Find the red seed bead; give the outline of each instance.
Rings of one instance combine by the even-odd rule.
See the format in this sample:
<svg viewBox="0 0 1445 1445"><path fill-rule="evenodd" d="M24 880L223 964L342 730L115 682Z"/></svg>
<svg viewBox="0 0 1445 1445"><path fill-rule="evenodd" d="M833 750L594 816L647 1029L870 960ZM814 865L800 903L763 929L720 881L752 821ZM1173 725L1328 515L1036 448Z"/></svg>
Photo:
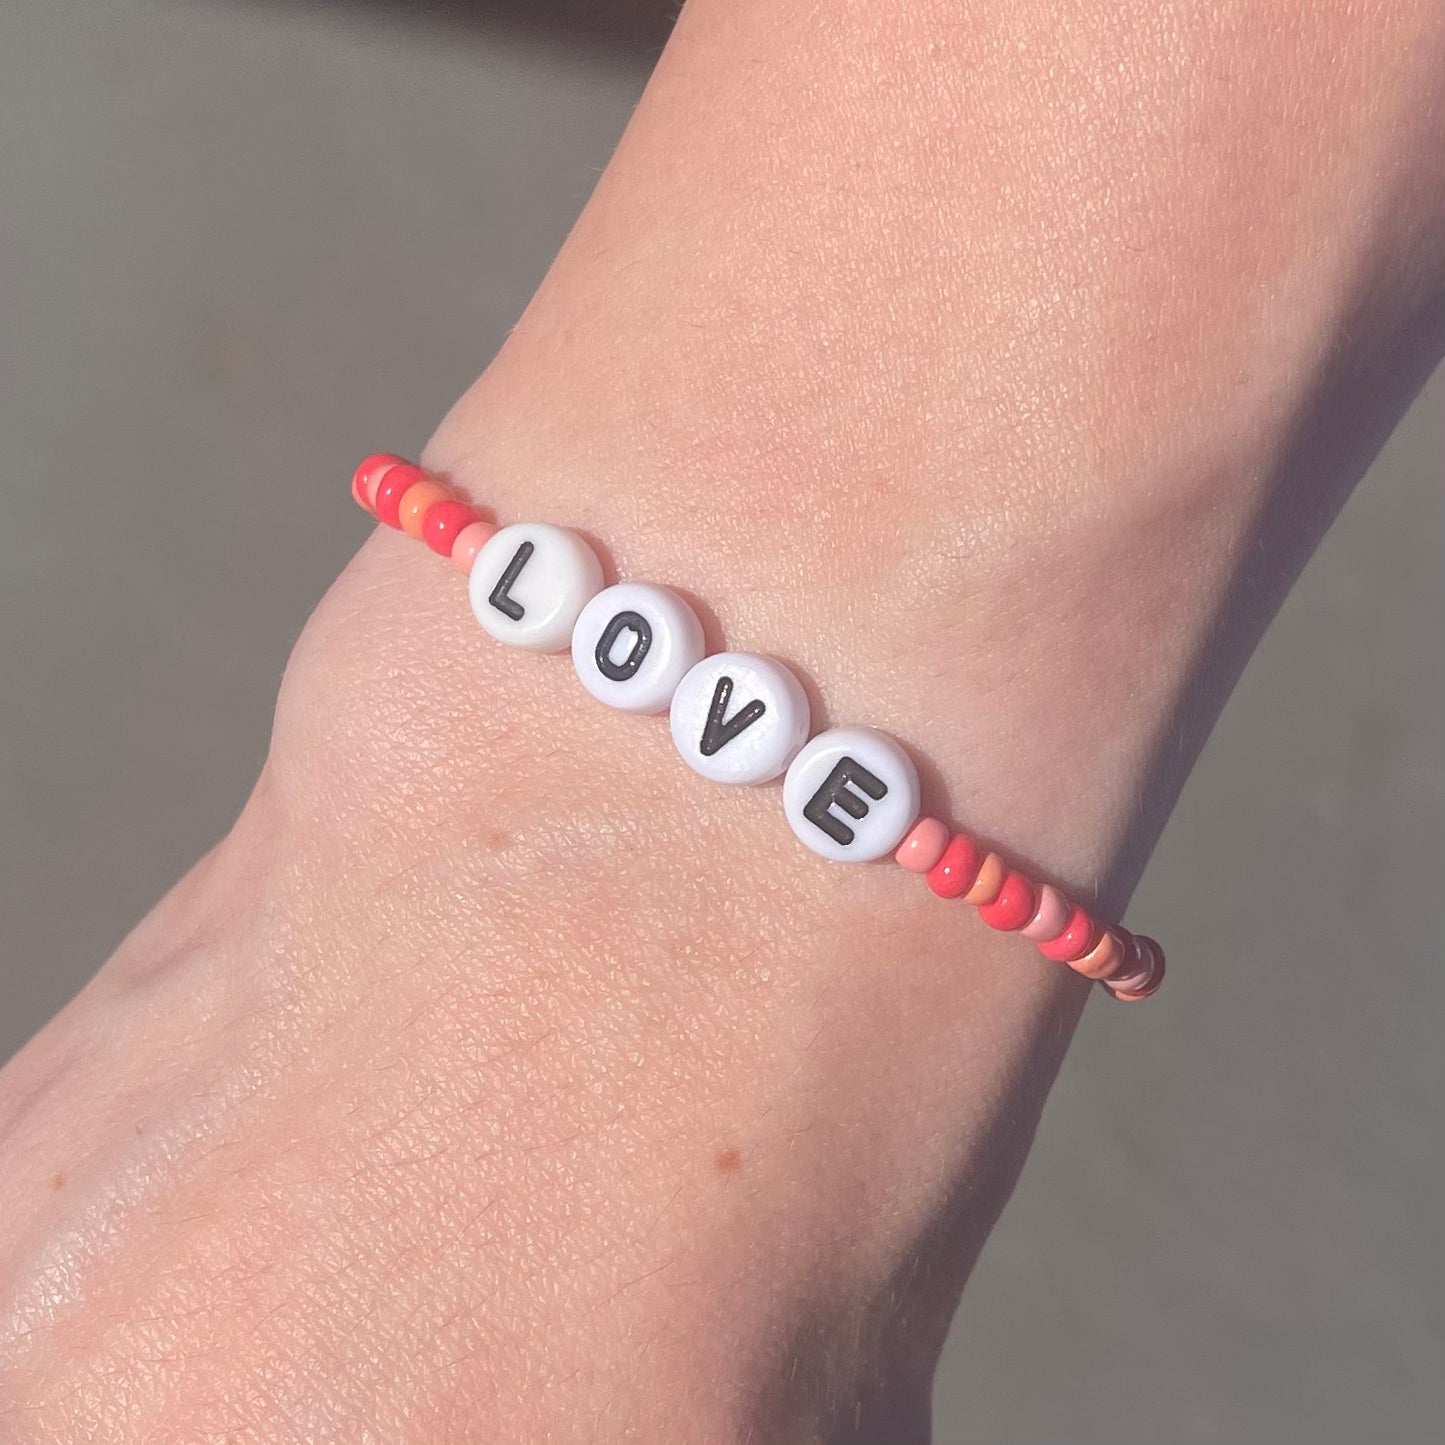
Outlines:
<svg viewBox="0 0 1445 1445"><path fill-rule="evenodd" d="M355 471L352 483L352 494L355 501L368 513L372 513L371 495L382 473L403 461L400 457L386 453L377 453L366 457Z"/></svg>
<svg viewBox="0 0 1445 1445"><path fill-rule="evenodd" d="M428 547L442 557L449 558L457 536L467 526L478 519L475 511L467 502L454 499L437 503L426 514L423 526L423 539Z"/></svg>
<svg viewBox="0 0 1445 1445"><path fill-rule="evenodd" d="M1022 928L1033 918L1037 900L1035 885L1026 877L1017 871L1010 871L1006 876L1000 891L992 901L979 906L979 915L987 925L1000 931L1014 932Z"/></svg>
<svg viewBox="0 0 1445 1445"><path fill-rule="evenodd" d="M427 479L425 473L417 466L404 462L394 466L385 474L376 490L375 511L378 520L400 531L399 511L404 494L412 486Z"/></svg>
<svg viewBox="0 0 1445 1445"><path fill-rule="evenodd" d="M961 897L974 883L982 857L979 846L967 835L959 833L951 838L938 861L927 873L926 880L931 890L940 897L950 899Z"/></svg>
<svg viewBox="0 0 1445 1445"><path fill-rule="evenodd" d="M1056 938L1038 943L1038 948L1044 956L1056 962L1069 963L1082 957L1092 949L1099 935L1099 925L1083 908L1076 905L1071 912L1069 920L1064 929Z"/></svg>

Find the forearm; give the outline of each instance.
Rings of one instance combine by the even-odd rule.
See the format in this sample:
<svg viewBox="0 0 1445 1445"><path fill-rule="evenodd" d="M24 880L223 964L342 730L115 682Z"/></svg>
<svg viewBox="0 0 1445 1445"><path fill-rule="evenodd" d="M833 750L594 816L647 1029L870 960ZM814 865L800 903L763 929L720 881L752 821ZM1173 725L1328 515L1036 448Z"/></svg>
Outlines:
<svg viewBox="0 0 1445 1445"><path fill-rule="evenodd" d="M870 719L917 743L961 816L1074 880L1098 880L1111 906L1121 902L1236 673L1328 519L1439 349L1441 307L1439 34L1428 6L1333 18L1312 7L1208 7L1199 15L1082 11L1062 33L1050 7L830 7L803 20L762 5L693 6L582 223L502 357L445 425L429 456L506 515L578 521L606 539L622 572L684 582L716 609L728 633L802 662L842 719Z"/></svg>
<svg viewBox="0 0 1445 1445"><path fill-rule="evenodd" d="M499 650L478 634L453 573L388 534L371 542L313 618L287 676L265 782L234 836L135 937L93 989L8 1074L10 1158L80 1157L60 1203L30 1169L0 1183L7 1217L27 1221L11 1256L3 1364L50 1418L92 1422L108 1405L74 1380L122 1370L136 1419L244 1390L287 1421L472 1421L502 1438L828 1438L856 1415L885 1439L905 1439L956 1291L1010 1184L1085 991L1080 981L891 870L828 865L796 846L774 789L718 789L679 765L663 726L584 704L566 662ZM923 765L927 804L1118 910L1232 674L1438 340L1441 26L1425 6L1335 21L1277 7L1129 17L1091 6L1061 30L1055 9L835 4L806 11L695 0L582 222L504 352L439 430L427 458L505 519L558 520L600 538L619 574L682 586L716 614L712 639L795 662L834 721L876 724L908 742ZM157 1313L207 1342L152 1366ZM63 1289L44 1263L61 1223L73 1226Z"/></svg>

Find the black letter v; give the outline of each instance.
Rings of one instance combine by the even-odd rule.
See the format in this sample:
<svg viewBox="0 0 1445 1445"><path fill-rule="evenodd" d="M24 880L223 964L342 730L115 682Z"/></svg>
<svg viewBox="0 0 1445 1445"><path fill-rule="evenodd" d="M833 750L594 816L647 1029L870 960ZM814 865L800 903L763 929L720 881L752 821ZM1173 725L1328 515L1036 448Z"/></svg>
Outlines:
<svg viewBox="0 0 1445 1445"><path fill-rule="evenodd" d="M699 747L702 756L711 757L765 714L767 705L760 699L751 700L730 719L724 718L733 689L733 680L727 676L721 676L717 682Z"/></svg>

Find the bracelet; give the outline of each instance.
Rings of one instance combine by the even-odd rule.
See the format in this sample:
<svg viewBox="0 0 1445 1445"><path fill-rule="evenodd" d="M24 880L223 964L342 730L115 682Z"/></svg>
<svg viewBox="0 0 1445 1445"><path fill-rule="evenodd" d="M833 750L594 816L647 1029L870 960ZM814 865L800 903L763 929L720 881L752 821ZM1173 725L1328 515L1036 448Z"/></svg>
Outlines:
<svg viewBox="0 0 1445 1445"><path fill-rule="evenodd" d="M549 523L494 526L445 484L392 453L365 458L352 479L353 498L374 518L423 542L467 576L472 609L484 630L501 642L542 653L570 649L577 674L588 692L608 706L633 713L668 713L676 750L695 772L720 783L755 784L781 777L786 821L803 844L827 859L863 862L891 855L904 870L922 875L936 896L972 903L987 926L1032 940L1044 956L1102 984L1113 997L1130 1002L1151 996L1164 980L1165 956L1156 941L1100 921L1054 886L1037 882L968 835L919 812L920 788L915 766L899 742L872 728L841 725L810 737L810 708L802 685L789 667L772 658L735 651L706 655L702 625L687 601L667 587L631 581L606 586L599 557L580 535Z"/></svg>

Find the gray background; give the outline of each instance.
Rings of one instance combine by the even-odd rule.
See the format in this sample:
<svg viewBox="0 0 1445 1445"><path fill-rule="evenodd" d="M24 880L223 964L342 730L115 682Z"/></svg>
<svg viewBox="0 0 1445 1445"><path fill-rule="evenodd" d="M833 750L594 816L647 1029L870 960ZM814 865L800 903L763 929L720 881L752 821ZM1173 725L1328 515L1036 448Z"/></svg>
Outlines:
<svg viewBox="0 0 1445 1445"><path fill-rule="evenodd" d="M643 83L656 27L555 24L529 28L486 7L411 8L404 21L380 7L2 0L0 36L0 1057L18 1045L101 961L123 932L233 818L263 756L272 696L294 634L366 529L340 489L357 456L380 445L413 449L500 342L587 194ZM1171 986L1148 1009L1090 1007L1014 1203L984 1255L939 1380L938 1438L990 1442L1438 1441L1445 1418L1445 1183L1440 1144L1445 1003L1442 806L1442 433L1445 387L1437 376L1320 552L1243 681L1186 793L1139 894L1136 912L1173 945Z"/></svg>

